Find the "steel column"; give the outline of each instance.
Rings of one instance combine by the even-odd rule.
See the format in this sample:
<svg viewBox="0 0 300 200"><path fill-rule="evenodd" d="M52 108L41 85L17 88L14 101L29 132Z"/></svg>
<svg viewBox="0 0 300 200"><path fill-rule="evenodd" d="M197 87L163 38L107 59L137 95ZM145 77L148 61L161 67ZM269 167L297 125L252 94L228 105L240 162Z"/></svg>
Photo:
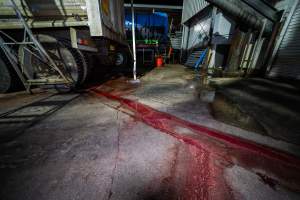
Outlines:
<svg viewBox="0 0 300 200"><path fill-rule="evenodd" d="M134 81L138 80L137 79L136 72L136 45L135 30L135 18L134 7L133 0L131 0L131 4L132 20L132 32L133 48L133 54L134 60L133 73Z"/></svg>

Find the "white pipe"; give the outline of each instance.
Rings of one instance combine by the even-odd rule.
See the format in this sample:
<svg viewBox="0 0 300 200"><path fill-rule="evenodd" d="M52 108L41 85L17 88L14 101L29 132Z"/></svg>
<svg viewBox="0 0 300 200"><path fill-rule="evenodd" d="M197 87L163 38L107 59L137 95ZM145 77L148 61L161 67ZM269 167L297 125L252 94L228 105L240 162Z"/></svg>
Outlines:
<svg viewBox="0 0 300 200"><path fill-rule="evenodd" d="M258 17L257 15L253 14L248 10L250 8L244 6L240 1L236 0L225 0L227 1L221 0L205 0L208 2L219 8L220 10L224 11L238 19L240 21L257 30L261 30L264 25L265 29L264 27L266 33L271 33L272 31L272 25L273 24L269 23L265 25L263 20Z"/></svg>
<svg viewBox="0 0 300 200"><path fill-rule="evenodd" d="M131 0L131 4L132 20L132 33L133 49L133 55L134 59L133 74L135 82L137 80L136 73L136 46L135 31L135 16L134 11L133 0Z"/></svg>

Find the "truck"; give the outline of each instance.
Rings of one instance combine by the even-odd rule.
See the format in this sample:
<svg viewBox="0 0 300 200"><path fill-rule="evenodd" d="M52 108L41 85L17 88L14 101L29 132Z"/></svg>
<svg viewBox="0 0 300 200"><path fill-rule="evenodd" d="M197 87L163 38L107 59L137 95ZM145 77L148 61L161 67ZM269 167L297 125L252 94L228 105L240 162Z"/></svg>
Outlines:
<svg viewBox="0 0 300 200"><path fill-rule="evenodd" d="M130 59L130 50L126 40L126 36L124 24L124 0L16 0L0 0L0 36L2 39L2 45L0 49L0 93L12 90L17 84L21 80L25 86L44 84L55 85L60 82L50 81L55 80L52 76L62 76L72 81L72 87L77 87L83 84L88 78L92 66L99 67L103 65L110 66L126 66ZM42 48L37 52L41 52L49 56L49 61L38 59L36 55L37 47ZM14 55L17 59L17 63L18 67L12 66ZM56 71L48 68L51 62ZM32 42L25 38L26 34L30 36ZM21 30L27 27L27 33ZM97 63L91 66L91 62Z"/></svg>

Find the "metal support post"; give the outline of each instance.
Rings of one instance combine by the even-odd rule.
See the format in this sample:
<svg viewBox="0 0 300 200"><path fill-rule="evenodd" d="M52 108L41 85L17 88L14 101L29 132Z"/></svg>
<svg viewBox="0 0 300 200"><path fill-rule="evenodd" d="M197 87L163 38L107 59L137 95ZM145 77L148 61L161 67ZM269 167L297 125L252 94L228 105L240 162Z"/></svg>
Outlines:
<svg viewBox="0 0 300 200"><path fill-rule="evenodd" d="M259 34L259 36L255 43L253 48L250 54L249 61L247 64L246 71L247 69L247 74L252 70L253 70L255 66L253 65L255 65L254 61L254 57L256 53L260 53L261 52L257 52L257 47L259 42L261 41L263 34L264 33L267 21L268 20L264 19L264 23L262 28Z"/></svg>
<svg viewBox="0 0 300 200"><path fill-rule="evenodd" d="M136 58L136 45L135 30L135 15L134 11L133 0L131 0L131 4L132 20L132 33L133 49L133 57L134 61L133 65L134 63L133 68L133 75L134 81L137 81L136 68L137 61Z"/></svg>

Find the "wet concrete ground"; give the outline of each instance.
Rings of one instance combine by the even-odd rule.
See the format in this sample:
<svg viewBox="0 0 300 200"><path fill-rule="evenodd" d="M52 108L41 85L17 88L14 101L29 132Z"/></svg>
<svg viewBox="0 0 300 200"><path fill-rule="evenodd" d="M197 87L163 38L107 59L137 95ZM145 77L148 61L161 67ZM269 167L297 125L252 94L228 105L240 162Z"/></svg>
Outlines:
<svg viewBox="0 0 300 200"><path fill-rule="evenodd" d="M8 94L0 94L1 103L0 106L0 115L6 114L5 113L29 104L35 101L42 100L40 99L46 98L54 94L54 93L50 91L46 91L39 89L34 89L32 95L28 95L28 92L24 91L17 92Z"/></svg>
<svg viewBox="0 0 300 200"><path fill-rule="evenodd" d="M118 199L123 200L146 199L300 199L300 160L280 151L262 146L244 139L238 139L232 134L223 137L219 132L204 127L232 132L236 129L239 135L245 132L228 125L223 125L208 119L209 111L207 104L211 97L209 93L200 103L195 87L193 72L174 66L164 71L155 70L142 78L142 84L133 86L124 78L111 80L84 93L73 96L56 94L50 98L64 100L64 105L58 104L59 109L27 127L16 138L0 143L0 199ZM32 106L42 108L45 104L38 99Z"/></svg>
<svg viewBox="0 0 300 200"><path fill-rule="evenodd" d="M295 144L300 146L300 103L300 88L296 82L290 83L278 80L271 80L259 78L235 79L220 78L213 81L217 88L216 93L216 98L214 101L214 106L216 111L216 115L219 119L233 124L238 126L243 125L247 128L253 129L255 132L259 132L273 138ZM249 126L251 119L256 122L253 123L255 128ZM237 108L239 112L233 112ZM236 117L238 113L240 117ZM246 116L241 118L241 115ZM242 121L243 118L245 122Z"/></svg>
<svg viewBox="0 0 300 200"><path fill-rule="evenodd" d="M204 89L199 86L200 81L195 71L186 68L180 65L171 65L164 68L153 70L145 76L141 77L141 83L136 87L128 82L126 78L115 79L107 82L99 87L102 91L106 91L114 95L123 97L134 100L138 102L149 106L157 110L168 113L190 122L214 129L220 130L228 134L235 136L287 152L300 157L300 150L299 145L295 145L294 142L287 142L284 140L279 140L268 135L235 126L230 123L225 123L215 118L211 106L215 98L215 92L211 88L207 89L207 88ZM269 113L264 109L264 115L261 114L261 118ZM278 123L271 117L269 119L274 120L274 123ZM279 119L279 125L281 122Z"/></svg>

